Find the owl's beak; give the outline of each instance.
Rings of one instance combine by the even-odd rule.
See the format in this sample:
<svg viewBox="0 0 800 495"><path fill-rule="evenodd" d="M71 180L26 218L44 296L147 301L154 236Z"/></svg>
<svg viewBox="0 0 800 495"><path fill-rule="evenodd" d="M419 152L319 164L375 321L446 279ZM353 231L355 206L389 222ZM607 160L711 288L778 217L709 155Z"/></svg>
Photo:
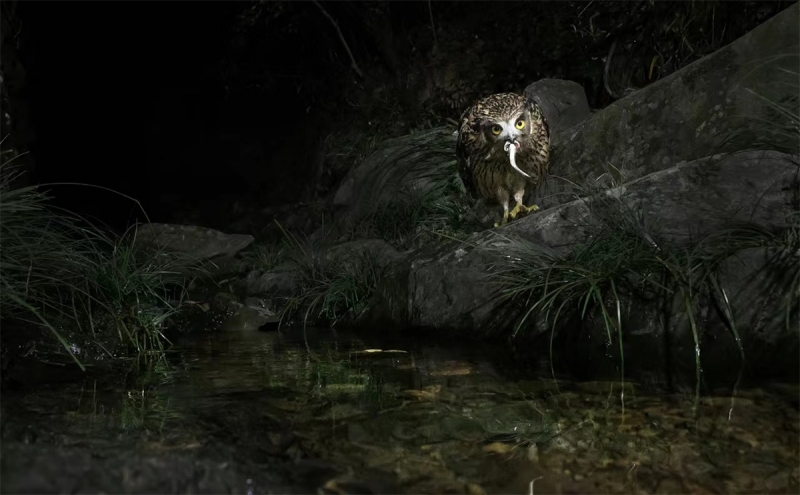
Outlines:
<svg viewBox="0 0 800 495"><path fill-rule="evenodd" d="M516 139L516 135L511 137L507 138L505 143L504 146L504 150L508 153L510 153L510 150L512 146L516 148L517 152L518 151L521 145L520 144Z"/></svg>

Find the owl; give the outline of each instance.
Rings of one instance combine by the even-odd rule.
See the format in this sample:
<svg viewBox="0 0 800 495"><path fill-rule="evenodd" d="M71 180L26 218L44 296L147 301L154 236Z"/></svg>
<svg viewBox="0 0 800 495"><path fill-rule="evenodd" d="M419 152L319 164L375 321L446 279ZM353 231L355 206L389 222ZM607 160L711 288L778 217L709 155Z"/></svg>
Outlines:
<svg viewBox="0 0 800 495"><path fill-rule="evenodd" d="M532 101L518 94L503 93L489 96L477 101L462 114L458 135L456 149L459 174L467 192L476 199L482 199L488 203L499 203L503 208L503 218L495 227L505 225L510 218L515 219L518 214L538 210L536 205L526 206L522 203L527 187L538 188L543 183L549 167L550 137L548 124L539 106ZM517 204L509 212L509 201L513 197Z"/></svg>

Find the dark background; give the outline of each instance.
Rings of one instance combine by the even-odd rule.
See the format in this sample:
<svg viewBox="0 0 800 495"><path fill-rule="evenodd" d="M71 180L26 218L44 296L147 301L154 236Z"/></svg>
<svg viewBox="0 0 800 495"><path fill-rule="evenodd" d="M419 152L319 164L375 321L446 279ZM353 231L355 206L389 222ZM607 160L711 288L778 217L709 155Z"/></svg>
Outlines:
<svg viewBox="0 0 800 495"><path fill-rule="evenodd" d="M361 155L344 152L372 139L395 136L421 128L449 124L473 98L495 91L522 91L526 85L544 76L576 80L585 87L591 108L603 108L629 89L648 85L739 37L793 2L321 2L4 2L4 15L13 21L14 30L4 29L4 42L25 69L24 87L8 95L28 108L28 142L17 140L19 148L31 151L31 179L39 183L73 182L99 185L139 199L153 221L185 221L226 229L236 217L254 209L330 199L338 183ZM107 191L73 186L51 186L58 204L97 217L119 229L142 216L134 203ZM319 6L337 22L364 77L356 75L336 31ZM614 95L605 88L603 73L610 45L618 41L612 64Z"/></svg>

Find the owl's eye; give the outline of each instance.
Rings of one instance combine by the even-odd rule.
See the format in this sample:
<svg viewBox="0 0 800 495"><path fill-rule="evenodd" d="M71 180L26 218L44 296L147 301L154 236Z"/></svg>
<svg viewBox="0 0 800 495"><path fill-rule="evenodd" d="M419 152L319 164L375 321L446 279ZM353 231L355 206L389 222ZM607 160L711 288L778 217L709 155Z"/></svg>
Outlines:
<svg viewBox="0 0 800 495"><path fill-rule="evenodd" d="M521 119L517 121L515 125L516 129L520 130L524 128L525 126L525 121Z"/></svg>
<svg viewBox="0 0 800 495"><path fill-rule="evenodd" d="M491 127L491 132L495 135L499 135L502 131L502 127L499 125L496 124Z"/></svg>

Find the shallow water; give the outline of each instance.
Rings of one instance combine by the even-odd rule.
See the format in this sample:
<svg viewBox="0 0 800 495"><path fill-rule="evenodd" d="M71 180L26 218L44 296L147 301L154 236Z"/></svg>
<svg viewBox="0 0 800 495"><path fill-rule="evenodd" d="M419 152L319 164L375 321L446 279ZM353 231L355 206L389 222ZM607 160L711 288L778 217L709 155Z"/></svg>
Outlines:
<svg viewBox="0 0 800 495"><path fill-rule="evenodd" d="M165 492L340 493L797 493L800 488L800 434L796 384L738 391L738 398L712 396L695 405L691 395L644 395L635 384L626 383L623 406L620 383L554 381L549 377L509 380L491 349L394 343L380 346L338 331L313 329L282 332L205 333L180 340L167 359L143 374L90 373L80 377L43 378L33 391L21 391L3 396L3 492L88 491Z"/></svg>

